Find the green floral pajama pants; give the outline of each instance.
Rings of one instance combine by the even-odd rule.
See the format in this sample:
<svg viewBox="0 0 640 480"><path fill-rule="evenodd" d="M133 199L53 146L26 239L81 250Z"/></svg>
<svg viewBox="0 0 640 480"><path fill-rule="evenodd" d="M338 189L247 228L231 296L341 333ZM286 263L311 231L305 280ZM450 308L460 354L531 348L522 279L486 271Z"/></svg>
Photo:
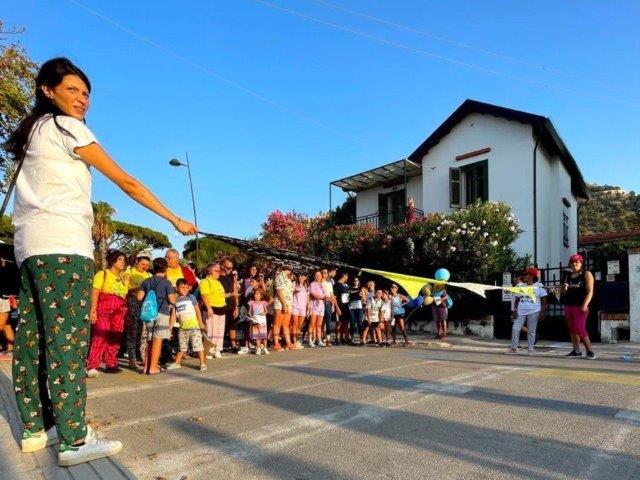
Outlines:
<svg viewBox="0 0 640 480"><path fill-rule="evenodd" d="M12 374L17 404L25 429L33 433L56 426L62 449L86 436L85 410L86 398L86 382L85 361L89 345L90 325L89 316L94 265L93 260L79 255L52 254L28 257L21 265L20 316L17 327Z"/></svg>

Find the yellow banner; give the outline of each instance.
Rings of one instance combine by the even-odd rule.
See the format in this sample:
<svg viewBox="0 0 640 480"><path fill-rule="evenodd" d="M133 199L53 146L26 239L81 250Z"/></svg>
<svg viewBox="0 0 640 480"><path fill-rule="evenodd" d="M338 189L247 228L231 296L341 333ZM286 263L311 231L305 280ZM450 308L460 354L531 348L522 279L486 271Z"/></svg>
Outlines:
<svg viewBox="0 0 640 480"><path fill-rule="evenodd" d="M527 296L535 300L536 298L534 287L506 287L467 282L447 282L425 277L421 277L364 268L361 270L370 273L384 277L401 286L412 298L416 298L420 293L421 289L426 285L445 284L453 287L465 289L486 299L486 291L493 290L505 290L514 294Z"/></svg>

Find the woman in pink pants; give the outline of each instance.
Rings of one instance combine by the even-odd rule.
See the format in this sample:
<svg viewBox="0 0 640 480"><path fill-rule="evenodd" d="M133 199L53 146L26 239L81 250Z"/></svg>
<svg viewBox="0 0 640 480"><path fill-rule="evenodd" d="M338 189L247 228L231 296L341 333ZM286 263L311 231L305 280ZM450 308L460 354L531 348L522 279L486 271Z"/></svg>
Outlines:
<svg viewBox="0 0 640 480"><path fill-rule="evenodd" d="M583 258L580 254L575 254L570 257L569 263L571 267L571 271L567 273L562 286L562 302L564 305L565 317L570 333L573 346L573 350L565 357L570 358L583 357L580 348L580 340L586 348L586 359L595 359L596 355L592 350L591 343L586 328L586 322L589 310L589 305L593 297L594 279L590 271L585 271L583 265Z"/></svg>
<svg viewBox="0 0 640 480"><path fill-rule="evenodd" d="M117 356L124 327L124 320L127 310L125 299L128 292L129 276L124 273L126 266L126 258L124 252L116 251L108 251L106 258L108 268L97 272L94 277L90 315L91 326L91 338L89 354L87 360L87 376L92 377L97 377L100 364L103 360L106 367L105 373L117 373L121 371L118 365Z"/></svg>

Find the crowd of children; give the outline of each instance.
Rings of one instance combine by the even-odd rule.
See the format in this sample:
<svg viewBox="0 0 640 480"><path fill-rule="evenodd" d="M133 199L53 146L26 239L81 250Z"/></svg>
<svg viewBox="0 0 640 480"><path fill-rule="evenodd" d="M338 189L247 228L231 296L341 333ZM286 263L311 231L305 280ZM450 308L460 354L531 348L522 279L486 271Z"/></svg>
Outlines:
<svg viewBox="0 0 640 480"><path fill-rule="evenodd" d="M199 279L194 268L179 265L179 253L171 249L164 258L151 259L147 252L138 253L130 267L126 266L124 253L117 251L108 252L106 269L98 271L94 277L91 315L92 331L86 375L91 378L99 376L99 364L104 363L104 373L119 373L117 356L127 359L130 368L151 375L181 367L185 355L198 358L200 370L207 370L206 360L219 358L224 354L248 354L262 355L277 351L333 346L345 344L367 346L391 347L397 344L396 332L402 335L400 346L409 345L405 322L407 309L417 305L399 292L398 285L391 284L389 290L377 288L372 280L361 286L359 277L349 278L349 271L339 272L334 268L319 269L308 274L285 266L271 272L261 271L253 264L242 279L229 259L207 265ZM153 299L152 317L148 311L152 291Z"/></svg>

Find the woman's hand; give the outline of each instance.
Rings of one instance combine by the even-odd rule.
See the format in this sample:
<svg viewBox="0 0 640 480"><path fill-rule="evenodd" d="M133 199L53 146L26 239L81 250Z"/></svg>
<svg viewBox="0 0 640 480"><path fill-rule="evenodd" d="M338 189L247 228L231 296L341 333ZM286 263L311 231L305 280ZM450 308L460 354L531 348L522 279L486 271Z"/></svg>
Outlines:
<svg viewBox="0 0 640 480"><path fill-rule="evenodd" d="M92 308L89 315L91 325L96 323L98 318L97 314L97 310Z"/></svg>
<svg viewBox="0 0 640 480"><path fill-rule="evenodd" d="M182 219L178 218L174 226L176 230L184 235L194 235L197 231L197 227L192 223Z"/></svg>
<svg viewBox="0 0 640 480"><path fill-rule="evenodd" d="M588 306L587 304L583 304L582 306L581 304L580 311L583 313L587 313L588 311Z"/></svg>

